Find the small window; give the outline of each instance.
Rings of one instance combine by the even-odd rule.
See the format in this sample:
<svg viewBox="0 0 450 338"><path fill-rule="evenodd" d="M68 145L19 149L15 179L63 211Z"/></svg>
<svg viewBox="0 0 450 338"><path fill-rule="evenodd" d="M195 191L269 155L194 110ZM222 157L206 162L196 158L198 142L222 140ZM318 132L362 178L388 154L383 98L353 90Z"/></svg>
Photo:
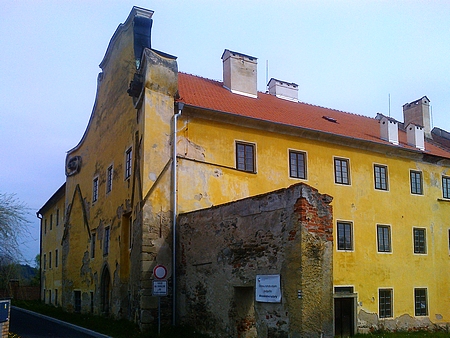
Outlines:
<svg viewBox="0 0 450 338"><path fill-rule="evenodd" d="M349 159L335 158L334 161L335 181L335 183L348 185L350 184L349 165Z"/></svg>
<svg viewBox="0 0 450 338"><path fill-rule="evenodd" d="M46 234L47 230L47 219L45 219L44 222L44 234Z"/></svg>
<svg viewBox="0 0 450 338"><path fill-rule="evenodd" d="M443 198L448 199L450 199L450 177L443 176L442 180Z"/></svg>
<svg viewBox="0 0 450 338"><path fill-rule="evenodd" d="M289 159L290 173L290 177L304 179L306 179L306 154L303 152L293 151L289 151Z"/></svg>
<svg viewBox="0 0 450 338"><path fill-rule="evenodd" d="M55 251L55 268L56 268L58 267L59 253L57 248Z"/></svg>
<svg viewBox="0 0 450 338"><path fill-rule="evenodd" d="M415 228L413 229L414 239L414 253L419 254L426 254L426 230L421 228Z"/></svg>
<svg viewBox="0 0 450 338"><path fill-rule="evenodd" d="M48 260L49 265L49 269L53 268L52 267L52 252L49 252L49 257L48 255L49 258L49 262Z"/></svg>
<svg viewBox="0 0 450 338"><path fill-rule="evenodd" d="M133 221L132 217L129 217L129 249L133 248L132 247L133 239Z"/></svg>
<svg viewBox="0 0 450 338"><path fill-rule="evenodd" d="M236 145L236 161L237 169L240 170L250 172L255 172L255 166L254 145L250 144L237 142Z"/></svg>
<svg viewBox="0 0 450 338"><path fill-rule="evenodd" d="M92 201L95 202L98 200L98 189L99 185L98 187L99 182L98 177L95 177L93 180L93 192Z"/></svg>
<svg viewBox="0 0 450 338"><path fill-rule="evenodd" d="M421 195L423 194L422 172L418 171L410 171L411 191L412 194L416 194Z"/></svg>
<svg viewBox="0 0 450 338"><path fill-rule="evenodd" d="M55 300L54 305L57 306L58 306L58 289L55 289Z"/></svg>
<svg viewBox="0 0 450 338"><path fill-rule="evenodd" d="M132 170L132 148L130 148L126 151L125 162L125 179L127 179L131 176Z"/></svg>
<svg viewBox="0 0 450 338"><path fill-rule="evenodd" d="M450 251L450 228L448 231L448 241L449 253Z"/></svg>
<svg viewBox="0 0 450 338"><path fill-rule="evenodd" d="M415 316L426 316L428 315L427 302L427 289L425 288L417 288L415 289L414 289L415 309Z"/></svg>
<svg viewBox="0 0 450 338"><path fill-rule="evenodd" d="M53 214L50 214L50 232L52 230L53 226Z"/></svg>
<svg viewBox="0 0 450 338"><path fill-rule="evenodd" d="M109 251L110 237L110 227L106 227L104 233L103 251L103 255L105 256L108 255Z"/></svg>
<svg viewBox="0 0 450 338"><path fill-rule="evenodd" d="M338 250L353 250L353 241L352 228L352 224L349 222L337 222L337 232L338 240L337 247L338 245Z"/></svg>
<svg viewBox="0 0 450 338"><path fill-rule="evenodd" d="M93 313L94 313L94 292L90 291L90 312Z"/></svg>
<svg viewBox="0 0 450 338"><path fill-rule="evenodd" d="M74 291L74 309L76 313L80 313L81 311L81 291Z"/></svg>
<svg viewBox="0 0 450 338"><path fill-rule="evenodd" d="M382 190L388 190L387 177L387 168L386 166L378 165L374 165L374 173L375 185L375 189Z"/></svg>
<svg viewBox="0 0 450 338"><path fill-rule="evenodd" d="M112 165L108 167L107 172L106 192L107 193L111 192L112 191L113 175L113 165Z"/></svg>
<svg viewBox="0 0 450 338"><path fill-rule="evenodd" d="M90 254L91 258L95 258L95 247L96 237L96 233L92 233L91 235L90 252L91 250Z"/></svg>
<svg viewBox="0 0 450 338"><path fill-rule="evenodd" d="M59 209L57 209L56 212L56 226L59 226L59 217L60 219Z"/></svg>
<svg viewBox="0 0 450 338"><path fill-rule="evenodd" d="M45 271L47 267L47 257L45 253L43 256L43 265Z"/></svg>
<svg viewBox="0 0 450 338"><path fill-rule="evenodd" d="M377 236L378 248L378 252L391 252L391 239L390 226L384 225L377 225Z"/></svg>
<svg viewBox="0 0 450 338"><path fill-rule="evenodd" d="M382 318L391 318L393 315L393 310L392 312L393 307L392 296L392 289L379 289L379 317Z"/></svg>

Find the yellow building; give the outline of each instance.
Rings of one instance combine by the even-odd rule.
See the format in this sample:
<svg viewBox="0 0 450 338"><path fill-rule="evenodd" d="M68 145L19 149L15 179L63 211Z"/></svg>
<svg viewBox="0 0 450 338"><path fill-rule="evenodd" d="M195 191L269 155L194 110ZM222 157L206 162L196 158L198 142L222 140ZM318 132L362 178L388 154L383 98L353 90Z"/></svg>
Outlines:
<svg viewBox="0 0 450 338"><path fill-rule="evenodd" d="M101 67L96 100L88 126L79 144L67 153L64 213L64 233L61 238L61 289L58 293L58 304L69 310L109 314L137 321L144 329L153 323L158 298L152 296L153 268L158 265L166 266L170 295L175 288L175 297L165 297L162 301L175 304L173 318L182 304L176 291L177 270L173 267L178 258L172 248L177 241L177 215L269 192L302 182L333 198L334 238L333 266L335 334L343 336L376 328L396 329L427 328L450 325L450 222L450 150L430 129L429 99L425 97L403 106L404 123L379 114L371 118L298 102L298 86L294 83L271 79L266 93L258 92L256 86L257 58L228 50L222 54L223 83L178 72L176 58L151 48L150 37L152 11L134 7L125 23L119 26L111 40ZM45 232L45 221L53 211L43 207L42 264L43 270L58 239ZM46 270L43 289L56 290Z"/></svg>
<svg viewBox="0 0 450 338"><path fill-rule="evenodd" d="M41 220L41 231L40 235L41 239L40 255L41 259L41 298L45 303L57 306L61 306L62 276L62 250L61 241L63 236L64 228L65 196L65 184L63 184L52 196L36 214Z"/></svg>

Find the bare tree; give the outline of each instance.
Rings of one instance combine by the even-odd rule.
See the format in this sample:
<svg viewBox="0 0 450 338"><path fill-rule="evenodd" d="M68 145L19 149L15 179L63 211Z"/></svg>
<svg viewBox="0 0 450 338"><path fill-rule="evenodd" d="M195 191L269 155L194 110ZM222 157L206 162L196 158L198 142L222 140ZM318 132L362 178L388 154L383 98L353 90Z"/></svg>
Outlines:
<svg viewBox="0 0 450 338"><path fill-rule="evenodd" d="M18 262L22 260L23 256L21 250L22 242L27 235L29 235L29 221L26 219L29 214L29 208L22 202L18 200L14 194L0 193L0 257L10 262Z"/></svg>

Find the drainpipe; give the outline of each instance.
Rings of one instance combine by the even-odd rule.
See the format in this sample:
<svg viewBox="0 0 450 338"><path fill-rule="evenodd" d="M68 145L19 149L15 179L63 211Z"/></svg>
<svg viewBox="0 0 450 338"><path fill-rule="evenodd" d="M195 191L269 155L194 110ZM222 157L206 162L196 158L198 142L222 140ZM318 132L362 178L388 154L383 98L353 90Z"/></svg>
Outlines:
<svg viewBox="0 0 450 338"><path fill-rule="evenodd" d="M179 102L177 104L178 109L178 113L174 114L172 132L173 132L172 147L172 221L173 241L172 245L173 247L172 264L173 300L173 312L172 325L175 326L176 324L176 290L177 292L176 283L176 254L177 236L176 229L177 221L176 223L177 215L177 124L178 118L182 113L182 111L185 103Z"/></svg>
<svg viewBox="0 0 450 338"><path fill-rule="evenodd" d="M39 260L40 258L39 265L39 271L40 275L39 284L39 299L42 300L42 281L43 277L42 264L41 265L42 259L42 228L43 216L40 212L40 209L37 213L36 211L36 216L40 221L40 243Z"/></svg>

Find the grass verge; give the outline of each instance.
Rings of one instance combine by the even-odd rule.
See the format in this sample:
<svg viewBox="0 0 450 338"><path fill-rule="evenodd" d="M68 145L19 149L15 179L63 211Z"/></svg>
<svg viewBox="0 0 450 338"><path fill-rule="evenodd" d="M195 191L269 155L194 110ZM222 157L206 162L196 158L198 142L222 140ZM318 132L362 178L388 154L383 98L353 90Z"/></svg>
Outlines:
<svg viewBox="0 0 450 338"><path fill-rule="evenodd" d="M159 336L156 328L146 332L140 332L138 326L131 322L126 320L114 320L109 318L88 314L68 313L57 307L47 305L39 301L21 301L13 300L12 305L45 315L51 317L79 326L116 338L147 338L151 337L172 338L179 337L194 338L207 338L207 336L197 333L192 328L186 327L161 327L161 333Z"/></svg>

